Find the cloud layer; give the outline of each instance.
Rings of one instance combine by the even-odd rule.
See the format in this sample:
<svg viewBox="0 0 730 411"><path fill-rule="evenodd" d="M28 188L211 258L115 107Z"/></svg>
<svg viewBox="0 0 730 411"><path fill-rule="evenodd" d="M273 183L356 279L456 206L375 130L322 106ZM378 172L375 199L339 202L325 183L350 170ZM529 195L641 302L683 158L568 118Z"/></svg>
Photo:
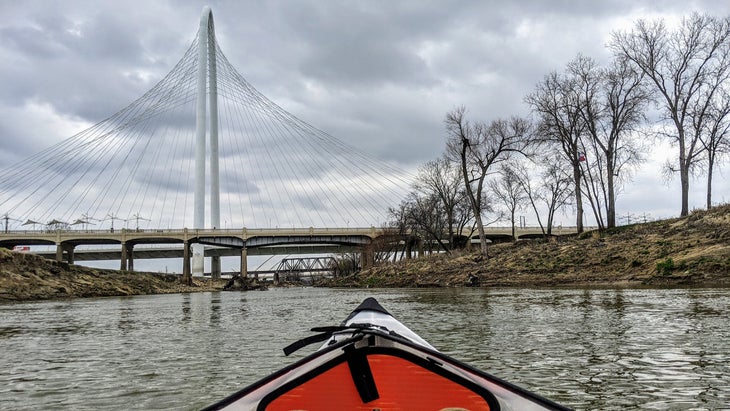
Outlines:
<svg viewBox="0 0 730 411"><path fill-rule="evenodd" d="M444 113L463 104L474 119L486 120L529 112L522 99L550 70L559 70L579 52L605 62L611 57L605 45L612 30L629 28L637 18L666 18L669 23L694 10L722 16L730 14L730 4L716 1L610 1L602 3L565 1L476 2L370 1L344 2L339 1L260 2L212 1L218 41L232 64L255 87L280 106L318 128L377 157L412 169L440 155L444 148ZM193 40L198 27L201 8L196 2L126 2L73 0L62 2L29 1L0 3L0 53L0 167L5 168L106 118L144 94L172 68ZM654 218L677 214L679 208L679 183L667 187L661 183L658 166L674 151L656 150L619 199L620 213L649 214ZM715 185L717 201L730 201L730 183L725 166ZM702 181L696 180L691 205L699 208L703 204Z"/></svg>

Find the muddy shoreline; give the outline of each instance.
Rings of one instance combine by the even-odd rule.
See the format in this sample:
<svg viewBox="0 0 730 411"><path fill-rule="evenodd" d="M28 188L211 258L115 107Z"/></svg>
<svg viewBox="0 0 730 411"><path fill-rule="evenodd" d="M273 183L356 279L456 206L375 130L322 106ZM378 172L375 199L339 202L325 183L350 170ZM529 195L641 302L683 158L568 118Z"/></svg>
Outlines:
<svg viewBox="0 0 730 411"><path fill-rule="evenodd" d="M192 286L182 285L180 275L96 269L54 261L26 253L18 253L0 248L0 301L25 301L72 298L158 294L215 291L223 288L225 281L215 281L205 278L195 278Z"/></svg>

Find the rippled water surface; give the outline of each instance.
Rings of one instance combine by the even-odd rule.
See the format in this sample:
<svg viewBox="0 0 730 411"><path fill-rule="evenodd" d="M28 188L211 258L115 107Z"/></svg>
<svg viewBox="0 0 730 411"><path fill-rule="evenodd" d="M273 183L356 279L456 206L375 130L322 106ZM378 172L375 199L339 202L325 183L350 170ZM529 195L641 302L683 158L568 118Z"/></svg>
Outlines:
<svg viewBox="0 0 730 411"><path fill-rule="evenodd" d="M230 292L68 300L64 301L0 304L0 409L198 409L313 351L312 346L285 358L280 348L308 334L310 327L337 324L365 297L374 296L393 314L443 352L575 409L720 409L730 405L730 289L535 289L337 290L302 288L243 293Z"/></svg>

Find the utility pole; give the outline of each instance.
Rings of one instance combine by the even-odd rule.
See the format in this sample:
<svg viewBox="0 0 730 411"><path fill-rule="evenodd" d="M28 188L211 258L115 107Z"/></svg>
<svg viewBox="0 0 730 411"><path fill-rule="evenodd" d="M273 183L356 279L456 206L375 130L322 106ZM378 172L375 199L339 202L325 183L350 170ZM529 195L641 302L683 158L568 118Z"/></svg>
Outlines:
<svg viewBox="0 0 730 411"><path fill-rule="evenodd" d="M135 231L139 231L139 221L142 220L146 221L150 221L150 219L142 217L139 213L137 213L132 216L136 221Z"/></svg>

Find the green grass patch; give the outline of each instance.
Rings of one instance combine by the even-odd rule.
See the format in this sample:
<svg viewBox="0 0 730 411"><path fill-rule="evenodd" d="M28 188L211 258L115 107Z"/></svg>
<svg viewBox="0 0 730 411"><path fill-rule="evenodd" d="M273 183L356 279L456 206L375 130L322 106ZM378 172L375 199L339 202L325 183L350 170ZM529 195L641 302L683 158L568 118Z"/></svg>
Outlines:
<svg viewBox="0 0 730 411"><path fill-rule="evenodd" d="M663 261L659 262L656 266L657 272L661 275L670 276L676 270L683 270L687 268L687 265L683 262L679 264L675 263L672 258L668 258Z"/></svg>

